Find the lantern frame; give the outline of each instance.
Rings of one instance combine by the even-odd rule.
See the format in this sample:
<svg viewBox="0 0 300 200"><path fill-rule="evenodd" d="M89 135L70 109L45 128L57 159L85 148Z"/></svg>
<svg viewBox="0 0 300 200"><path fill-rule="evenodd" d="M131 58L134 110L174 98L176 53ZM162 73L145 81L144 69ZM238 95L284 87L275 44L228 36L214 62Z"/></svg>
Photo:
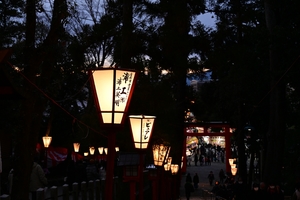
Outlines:
<svg viewBox="0 0 300 200"><path fill-rule="evenodd" d="M79 152L80 147L80 143L73 143L74 152Z"/></svg>
<svg viewBox="0 0 300 200"><path fill-rule="evenodd" d="M104 150L104 147L98 147L99 154L102 155Z"/></svg>
<svg viewBox="0 0 300 200"><path fill-rule="evenodd" d="M156 117L157 116L139 115L130 115L129 117L131 129L132 137L134 145L136 149L147 149L148 147L148 145L152 135L154 124Z"/></svg>
<svg viewBox="0 0 300 200"><path fill-rule="evenodd" d="M227 160L229 161L229 165L235 164L234 163L234 159L232 158Z"/></svg>
<svg viewBox="0 0 300 200"><path fill-rule="evenodd" d="M119 128L123 127L127 114L132 95L134 90L137 79L138 74L136 70L125 69L119 68L102 68L100 69L94 69L88 71L90 79L91 86L94 96L94 100L96 108L100 120L100 124L104 129L104 127L111 128Z"/></svg>
<svg viewBox="0 0 300 200"><path fill-rule="evenodd" d="M164 164L164 167L165 171L170 171L171 167L172 157L169 157L165 160L167 160L166 164Z"/></svg>
<svg viewBox="0 0 300 200"><path fill-rule="evenodd" d="M178 173L179 169L179 165L177 164L171 164L171 171L172 175L176 175Z"/></svg>
<svg viewBox="0 0 300 200"><path fill-rule="evenodd" d="M89 148L90 155L94 155L95 151L95 147L92 146L90 147Z"/></svg>
<svg viewBox="0 0 300 200"><path fill-rule="evenodd" d="M164 162L165 164L166 158L169 154L169 152L171 148L169 144L161 142L161 143L155 144L152 146L153 158L155 167L156 166L163 166Z"/></svg>
<svg viewBox="0 0 300 200"><path fill-rule="evenodd" d="M50 146L52 139L52 137L50 136L46 136L48 135L42 137L43 141L44 147L47 148Z"/></svg>
<svg viewBox="0 0 300 200"><path fill-rule="evenodd" d="M231 171L232 175L235 176L237 172L238 169L233 167L232 166Z"/></svg>

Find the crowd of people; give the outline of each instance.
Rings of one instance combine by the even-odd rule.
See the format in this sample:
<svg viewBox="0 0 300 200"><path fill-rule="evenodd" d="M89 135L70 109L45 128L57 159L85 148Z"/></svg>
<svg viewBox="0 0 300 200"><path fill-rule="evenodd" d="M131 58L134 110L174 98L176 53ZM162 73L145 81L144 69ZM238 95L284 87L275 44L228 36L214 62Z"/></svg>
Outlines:
<svg viewBox="0 0 300 200"><path fill-rule="evenodd" d="M255 183L250 188L240 177L236 182L233 176L226 176L222 168L219 173L218 178L217 179L211 170L207 176L209 184L211 187L211 192L215 194L216 199L237 200L284 200L284 193L280 185L271 183L268 186L265 182ZM185 191L186 199L189 200L191 195L194 191L198 189L199 178L197 173L195 173L193 178L189 172L186 177L185 183L184 188L185 186ZM296 200L300 199L300 184L297 184L295 192L292 197L292 200Z"/></svg>
<svg viewBox="0 0 300 200"><path fill-rule="evenodd" d="M196 167L197 165L198 167L198 162L200 166L211 165L211 162L220 162L224 163L225 159L225 153L224 149L219 146L214 145L208 148L202 145L200 148L196 148L195 150L189 150L192 151L191 153L187 158L187 166L191 166L192 161Z"/></svg>
<svg viewBox="0 0 300 200"><path fill-rule="evenodd" d="M211 191L212 192L217 196L230 200L280 200L284 200L284 193L280 186L277 184L269 183L271 184L267 185L263 182L259 183L255 183L249 188L247 184L240 178L236 181L235 182L233 178L228 178L222 183L219 181L215 181L215 185L213 187Z"/></svg>
<svg viewBox="0 0 300 200"><path fill-rule="evenodd" d="M227 173L222 169L220 169L218 174L214 174L213 171L209 171L209 172L206 176L210 187L209 191L213 193L216 197L216 199L237 200L284 200L284 192L280 185L275 183L256 182L249 185L241 178L232 176L231 173ZM225 163L225 157L223 149L213 146L209 148L198 148L193 150L193 151L187 159L187 170L192 168L197 169L198 167L189 167L192 166L208 166L208 170L215 169L211 167L212 162L216 162ZM186 199L189 200L191 195L194 191L199 190L199 178L197 172L193 175L187 173L184 187L185 191ZM290 198L293 200L300 200L300 183L295 186L295 191Z"/></svg>

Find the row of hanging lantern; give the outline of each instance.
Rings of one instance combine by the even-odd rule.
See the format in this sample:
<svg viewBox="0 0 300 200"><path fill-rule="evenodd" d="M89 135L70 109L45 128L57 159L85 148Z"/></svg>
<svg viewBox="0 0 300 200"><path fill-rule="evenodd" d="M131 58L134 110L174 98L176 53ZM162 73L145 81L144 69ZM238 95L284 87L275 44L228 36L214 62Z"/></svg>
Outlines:
<svg viewBox="0 0 300 200"><path fill-rule="evenodd" d="M154 124L155 116L132 115L129 116L131 125L132 133L134 144L137 149L147 149L149 141L151 137L153 125ZM163 143L158 144L154 144L152 148L153 153L154 165L157 166L163 166L166 172L167 171L171 170L172 174L176 174L180 167L176 164L172 164L172 157L169 157L171 147ZM50 146L52 140L52 136L45 136L41 139L43 139L44 147L47 148ZM91 146L93 147L89 147L89 152L84 152L84 156L93 155L95 154L95 147ZM102 155L103 153L108 154L108 148L98 147L99 154ZM79 152L80 147L80 143L73 143L74 152ZM116 152L119 152L119 147L115 147ZM230 161L234 159L229 159Z"/></svg>
<svg viewBox="0 0 300 200"><path fill-rule="evenodd" d="M171 174L173 175L177 174L177 173L179 169L179 165L177 164L172 164L172 157L168 157L167 160L166 164L164 164L164 167L165 171L170 171L171 169Z"/></svg>
<svg viewBox="0 0 300 200"><path fill-rule="evenodd" d="M52 139L52 137L50 136L44 136L42 137L43 143L45 148L48 148L50 146ZM104 152L107 156L108 152L108 148L100 147L98 147L99 154L102 155L103 153ZM91 146L93 147L89 147L89 153L88 152L84 152L84 156L86 156L90 153L90 155L94 155L95 151L95 147ZM80 147L80 143L73 143L74 152L79 152ZM115 147L116 152L118 152L119 151L119 147Z"/></svg>
<svg viewBox="0 0 300 200"><path fill-rule="evenodd" d="M129 117L130 121L132 136L135 148L139 150L140 156L139 171L136 173L139 178L139 186L140 194L144 194L143 179L143 172L144 164L143 155L148 147L149 141L150 141L155 120L156 116L136 115L130 115ZM169 144L161 140L160 141L156 141L152 148L153 157L154 165L160 168L160 169L165 166L170 170L174 176L179 170L179 166L171 163L172 161L172 157L169 157L170 151L171 148ZM134 193L132 193L131 199L135 199ZM143 195L139 195L139 199L141 200L143 199ZM134 184L130 188L134 191Z"/></svg>
<svg viewBox="0 0 300 200"><path fill-rule="evenodd" d="M171 147L169 145L161 143L157 144L154 144L152 148L153 152L154 165L159 167L162 166L164 167L165 171L169 171L171 170L172 175L178 174L177 173L179 169L179 165L177 164L172 164L172 157L169 157L169 155Z"/></svg>
<svg viewBox="0 0 300 200"><path fill-rule="evenodd" d="M113 185L115 155L116 151L114 151L116 139L116 131L124 127L124 123L131 99L134 87L137 81L137 71L133 70L117 68L101 68L103 69L90 70L88 71L91 84L91 88L94 95L95 104L98 116L99 116L101 128L105 129L109 131L108 140L108 148L106 154L109 152L111 154L107 158L107 167L105 189L105 199L112 199L113 191ZM143 116L130 116L133 140L136 148L139 149L147 149L151 134L154 120L155 117L147 117ZM154 161L154 165L159 166L163 166L168 158L171 146L162 144L152 146ZM171 170L172 168L176 171L178 165L171 165ZM143 193L143 188L140 184L140 192ZM141 175L140 183L142 184L143 180ZM103 153L102 150L98 149L100 154ZM142 166L143 162L141 158L140 166ZM80 144L76 144L79 150ZM95 148L91 150L95 153ZM142 158L142 153L140 153L140 154ZM76 151L74 145L74 150Z"/></svg>
<svg viewBox="0 0 300 200"><path fill-rule="evenodd" d="M84 152L84 156L93 155L95 154L95 147L91 146L90 148L89 146L89 152ZM108 152L108 148L100 147L98 147L98 151L101 156L103 153L104 152L107 156ZM75 152L79 152L80 144L81 143L73 143L74 151ZM117 152L119 151L119 147L115 147L115 151Z"/></svg>

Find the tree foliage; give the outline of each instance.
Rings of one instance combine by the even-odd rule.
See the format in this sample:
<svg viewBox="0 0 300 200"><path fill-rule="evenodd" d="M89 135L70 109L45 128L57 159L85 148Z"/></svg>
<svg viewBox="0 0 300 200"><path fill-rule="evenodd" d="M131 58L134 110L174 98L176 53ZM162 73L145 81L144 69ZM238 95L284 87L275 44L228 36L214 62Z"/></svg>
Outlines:
<svg viewBox="0 0 300 200"><path fill-rule="evenodd" d="M14 180L16 185L14 199L24 199L28 193L21 185L29 182L30 167L36 144L45 133L50 122L50 133L53 137L53 145L70 147L71 140L83 140L86 146L93 144L105 143L99 134L89 130L88 125L102 133L98 126L88 81L87 70L106 66L129 67L140 71L139 81L129 111L136 114L157 115L157 124L154 138L164 138L177 148L173 148L174 160L180 163L184 111L191 106L200 121L230 121L237 130L235 137L241 146L243 142L243 128L247 121L251 123L265 140L264 148L269 154L276 152L275 158L283 153L274 149L281 141L281 134L288 126L290 135L298 131L299 107L299 70L297 70L299 55L299 27L300 17L298 17L299 2L295 0L273 2L230 0L200 1L191 0L131 1L99 1L87 0L79 3L61 0L47 1L9 1L3 0L0 6L0 47L12 47L14 52L9 62L3 68L12 85L24 98L13 105L3 100L1 106L7 110L6 103L15 111L9 114L2 128L6 133L12 125L9 120L19 118L19 125L13 128L13 135L22 137L14 140L16 175ZM266 181L270 182L272 177L280 172L281 164L267 158L264 172ZM211 80L202 84L198 92L191 90L186 84L187 79L205 80L204 67L211 70ZM206 12L212 12L216 20L215 28L206 27L197 17ZM126 149L130 149L128 140L130 134L128 127L117 138ZM240 176L247 177L244 156L240 156ZM19 73L13 70L12 66L18 67ZM275 93L281 84L281 93ZM189 104L191 99L196 100L194 105ZM296 142L290 141L292 146L298 146ZM280 111L286 107L286 113ZM240 155L244 155L242 146ZM21 169L22 163L28 163ZM275 165L276 170L270 170Z"/></svg>

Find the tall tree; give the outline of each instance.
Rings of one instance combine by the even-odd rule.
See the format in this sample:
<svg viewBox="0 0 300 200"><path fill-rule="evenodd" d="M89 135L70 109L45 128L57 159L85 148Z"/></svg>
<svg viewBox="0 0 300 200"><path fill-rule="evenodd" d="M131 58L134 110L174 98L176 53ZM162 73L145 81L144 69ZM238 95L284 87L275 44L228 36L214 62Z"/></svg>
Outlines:
<svg viewBox="0 0 300 200"><path fill-rule="evenodd" d="M1 48L6 47L10 47L10 45L16 41L20 41L22 37L22 32L24 31L24 27L21 22L22 20L23 15L21 11L23 6L24 2L23 0L7 1L9 0L3 0L1 1L0 10L0 46Z"/></svg>
<svg viewBox="0 0 300 200"><path fill-rule="evenodd" d="M238 174L247 182L247 170L244 143L244 127L248 121L260 126L263 124L258 118L265 119L255 115L259 112L265 113L266 103L261 101L267 91L267 80L264 78L268 71L266 66L267 60L266 47L266 42L260 38L266 38L266 33L264 25L263 10L263 4L253 1L227 0L229 1L215 1L216 4L212 6L217 19L216 24L216 30L212 32L212 49L207 59L206 66L212 70L213 85L217 88L211 92L216 103L212 109L215 117L221 120L227 120L238 129L235 133L235 138L238 144L239 156Z"/></svg>
<svg viewBox="0 0 300 200"><path fill-rule="evenodd" d="M279 184L281 180L281 176L277 176L282 173L283 154L284 144L282 140L285 134L285 123L286 98L285 100L286 92L286 82L283 80L279 81L285 66L283 63L282 52L284 50L283 45L284 40L283 39L284 35L278 34L282 31L280 31L283 27L284 20L282 18L282 12L281 1L274 2L269 0L265 0L265 7L266 23L269 33L269 40L270 44L269 49L270 71L271 75L270 86L271 89L270 94L270 116L269 127L267 135L267 140L266 165L264 175L264 180L268 183L272 183Z"/></svg>
<svg viewBox="0 0 300 200"><path fill-rule="evenodd" d="M37 11L36 7L38 3L34 0L26 0L26 37L24 53L26 58L24 69L24 74L28 79L23 81L24 86L21 93L24 97L21 110L20 125L19 134L16 138L14 168L14 173L12 195L12 199L28 199L28 187L23 186L29 184L33 158L37 142L44 109L47 101L37 90L36 85L43 90L46 91L51 79L51 74L56 57L56 48L59 44L59 40L63 31L63 21L67 16L67 5L65 0L55 0L54 3L52 19L50 29L45 40L40 46L36 47L36 33Z"/></svg>

